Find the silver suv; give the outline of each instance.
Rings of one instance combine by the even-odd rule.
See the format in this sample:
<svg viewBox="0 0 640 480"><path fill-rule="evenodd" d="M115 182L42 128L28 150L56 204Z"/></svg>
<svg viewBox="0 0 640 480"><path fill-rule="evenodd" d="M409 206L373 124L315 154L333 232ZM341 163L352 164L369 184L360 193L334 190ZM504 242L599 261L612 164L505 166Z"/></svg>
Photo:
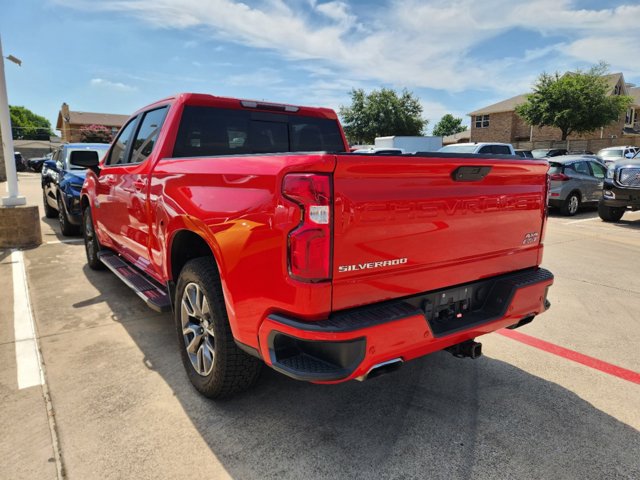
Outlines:
<svg viewBox="0 0 640 480"><path fill-rule="evenodd" d="M554 157L549 160L550 167L549 171L550 183L549 205L560 209L562 214L572 216L577 213L581 205L588 204L596 205L602 197L602 190L607 168L602 162L592 156L576 155Z"/></svg>

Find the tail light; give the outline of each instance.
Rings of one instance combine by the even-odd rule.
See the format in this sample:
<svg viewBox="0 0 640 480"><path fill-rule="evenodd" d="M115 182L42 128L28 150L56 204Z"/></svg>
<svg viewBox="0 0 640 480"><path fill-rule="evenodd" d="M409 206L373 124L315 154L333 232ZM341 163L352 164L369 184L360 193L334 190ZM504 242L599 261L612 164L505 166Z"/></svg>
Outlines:
<svg viewBox="0 0 640 480"><path fill-rule="evenodd" d="M563 173L554 173L549 176L550 180L555 181L568 181L572 178Z"/></svg>
<svg viewBox="0 0 640 480"><path fill-rule="evenodd" d="M331 181L329 175L317 174L296 174L287 174L283 181L282 192L284 197L299 205L301 212L301 222L295 229L290 232L288 240L288 262L290 275L295 279L308 282L318 282L330 279L331 253Z"/></svg>

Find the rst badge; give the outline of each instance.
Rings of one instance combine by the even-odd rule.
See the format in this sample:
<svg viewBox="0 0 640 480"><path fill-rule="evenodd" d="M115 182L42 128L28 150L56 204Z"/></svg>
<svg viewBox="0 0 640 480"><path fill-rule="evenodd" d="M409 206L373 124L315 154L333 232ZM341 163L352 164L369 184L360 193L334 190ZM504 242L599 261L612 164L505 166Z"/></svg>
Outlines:
<svg viewBox="0 0 640 480"><path fill-rule="evenodd" d="M343 273L345 272L356 271L386 267L391 266L395 266L405 264L408 262L408 258L397 258L397 259L381 261L362 263L355 264L351 265L344 265L338 266L338 272Z"/></svg>
<svg viewBox="0 0 640 480"><path fill-rule="evenodd" d="M539 237L539 233L537 232L530 232L532 233L527 233L524 237L522 244L527 245L532 244L537 242Z"/></svg>

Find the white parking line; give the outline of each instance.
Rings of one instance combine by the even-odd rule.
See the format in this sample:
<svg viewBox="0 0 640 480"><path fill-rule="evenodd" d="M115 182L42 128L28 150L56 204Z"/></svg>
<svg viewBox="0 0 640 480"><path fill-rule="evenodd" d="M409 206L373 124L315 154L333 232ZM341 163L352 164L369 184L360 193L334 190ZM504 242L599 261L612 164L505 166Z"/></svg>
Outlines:
<svg viewBox="0 0 640 480"><path fill-rule="evenodd" d="M44 377L39 350L36 337L24 262L23 251L13 249L11 253L12 273L13 273L14 321L15 347L17 371L18 388L21 389L44 384Z"/></svg>
<svg viewBox="0 0 640 480"><path fill-rule="evenodd" d="M78 239L67 239L61 240L47 241L46 244L48 245L52 244L71 243L79 243L84 241L84 239L80 238Z"/></svg>
<svg viewBox="0 0 640 480"><path fill-rule="evenodd" d="M578 220L571 221L563 223L563 225L568 225L585 222L591 221L600 220L599 216L594 218L590 218Z"/></svg>

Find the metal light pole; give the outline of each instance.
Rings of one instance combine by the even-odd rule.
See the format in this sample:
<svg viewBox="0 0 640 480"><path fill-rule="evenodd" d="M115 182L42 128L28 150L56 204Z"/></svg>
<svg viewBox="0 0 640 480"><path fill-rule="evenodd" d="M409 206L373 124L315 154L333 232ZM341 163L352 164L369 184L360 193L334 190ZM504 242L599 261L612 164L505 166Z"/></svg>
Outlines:
<svg viewBox="0 0 640 480"><path fill-rule="evenodd" d="M1 198L1 205L6 207L11 206L26 205L26 198L19 195L16 167L14 157L14 152L9 109L6 84L4 69L4 56L2 50L1 37L0 39L0 129L2 133L2 142L7 178L7 188L8 196ZM8 59L19 65L21 64L20 60L10 55Z"/></svg>

